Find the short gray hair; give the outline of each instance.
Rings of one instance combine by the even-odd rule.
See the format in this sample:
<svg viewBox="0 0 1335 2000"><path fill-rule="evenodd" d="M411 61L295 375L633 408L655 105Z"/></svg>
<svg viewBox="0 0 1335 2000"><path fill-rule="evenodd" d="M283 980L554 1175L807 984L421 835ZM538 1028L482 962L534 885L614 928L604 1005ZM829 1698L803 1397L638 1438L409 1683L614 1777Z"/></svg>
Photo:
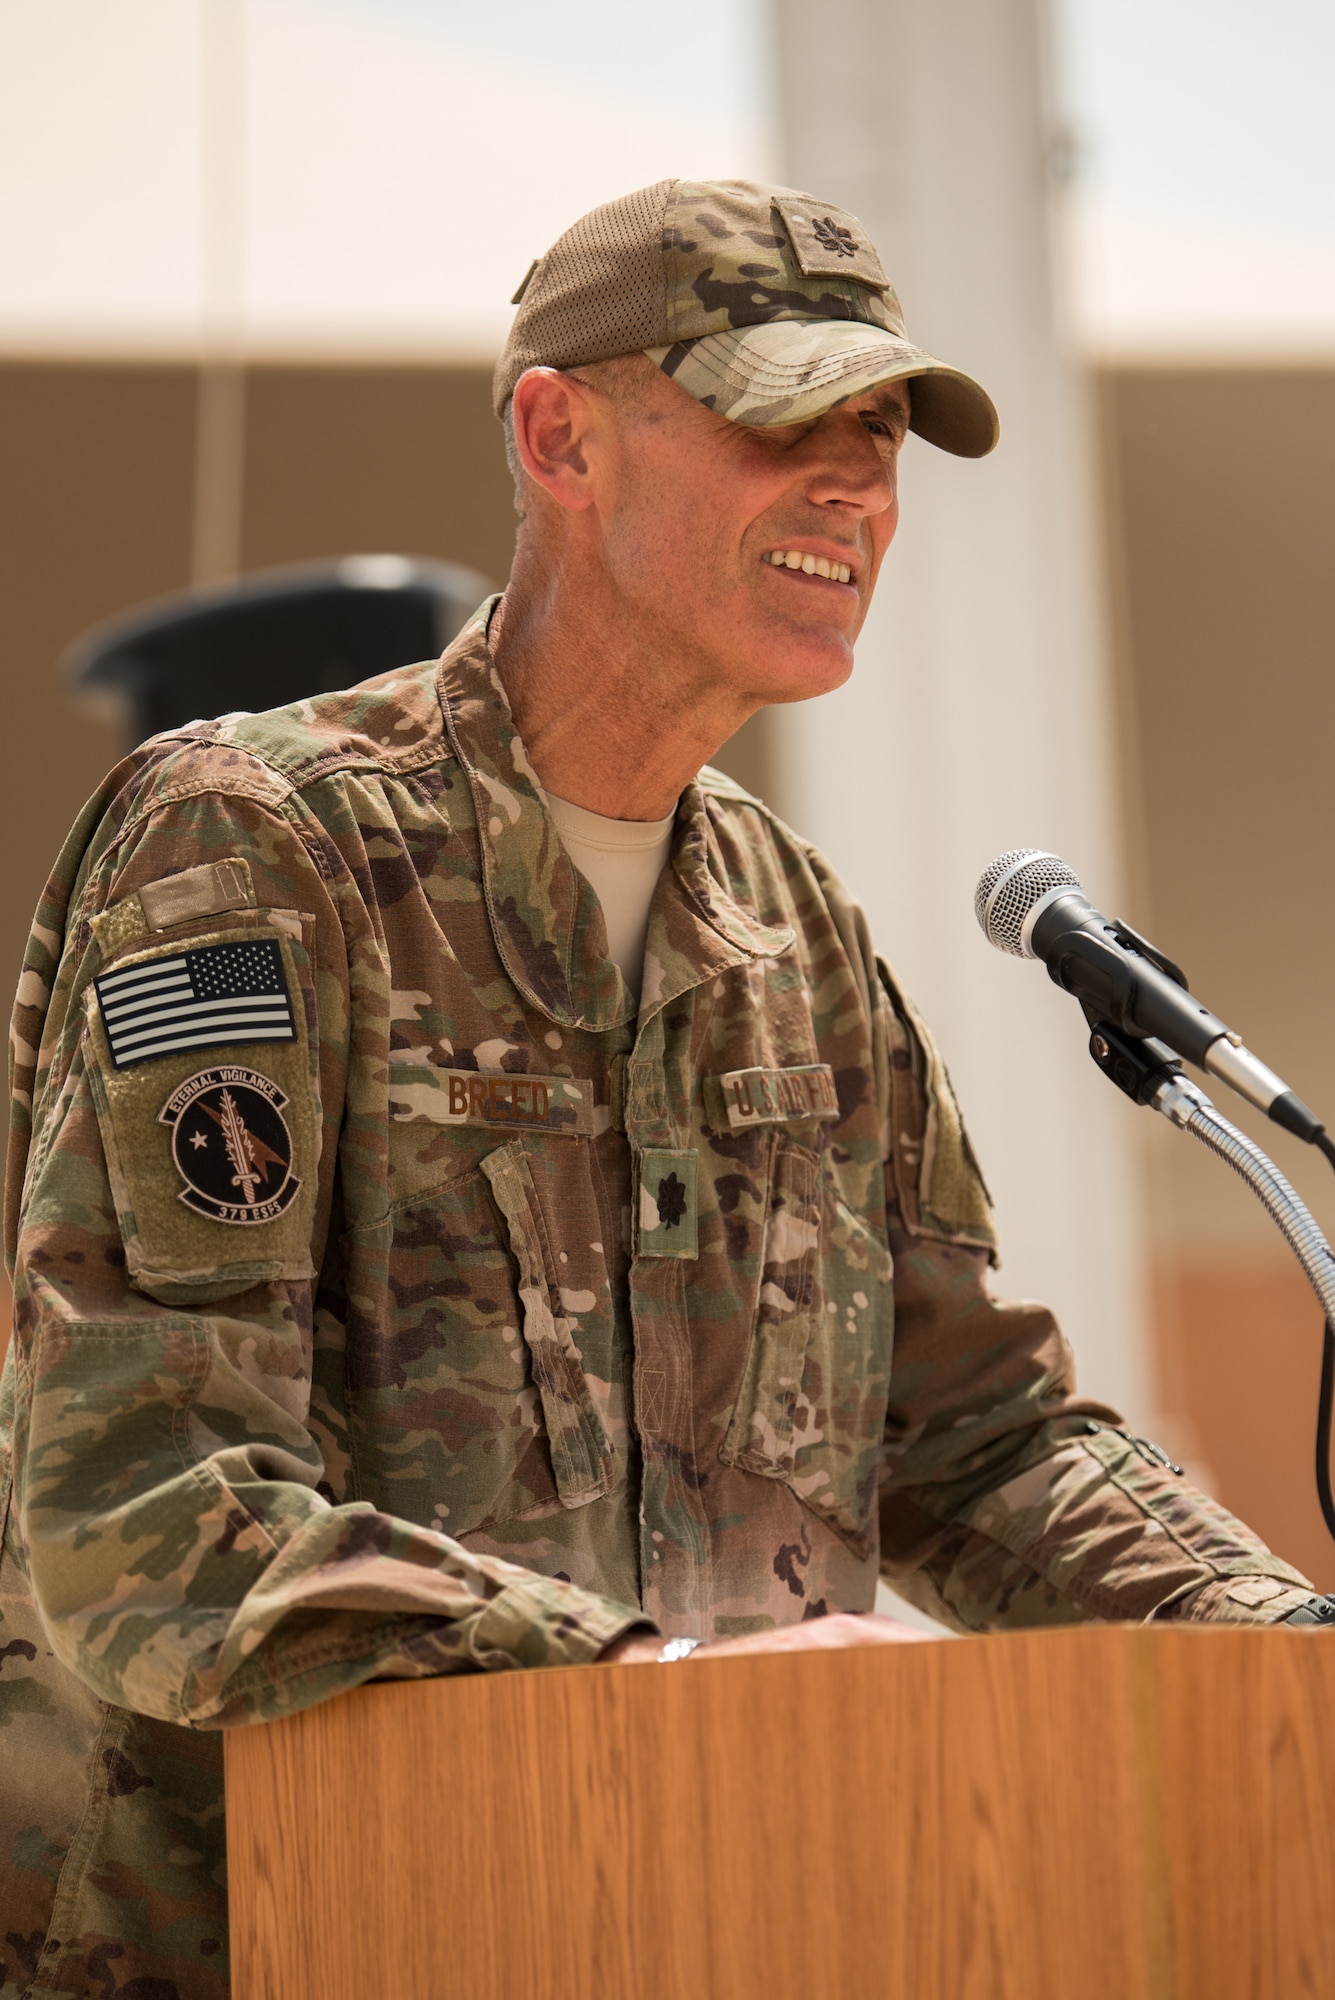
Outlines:
<svg viewBox="0 0 1335 2000"><path fill-rule="evenodd" d="M506 461L514 485L514 499L516 512L522 517L524 510L522 502L524 485L527 478L519 456L515 433L513 399L506 402L502 420Z"/></svg>

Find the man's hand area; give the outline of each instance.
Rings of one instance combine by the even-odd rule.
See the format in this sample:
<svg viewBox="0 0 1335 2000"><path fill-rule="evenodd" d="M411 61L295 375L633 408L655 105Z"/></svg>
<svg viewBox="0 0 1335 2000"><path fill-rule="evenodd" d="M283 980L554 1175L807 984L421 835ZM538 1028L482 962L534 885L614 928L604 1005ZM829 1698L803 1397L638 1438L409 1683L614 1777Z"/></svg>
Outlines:
<svg viewBox="0 0 1335 2000"><path fill-rule="evenodd" d="M881 1614L835 1614L772 1630L699 1645L682 1664L731 1655L786 1652L931 1641L932 1635ZM617 1640L600 1655L600 1664L656 1664L666 1642L662 1636L634 1633Z"/></svg>

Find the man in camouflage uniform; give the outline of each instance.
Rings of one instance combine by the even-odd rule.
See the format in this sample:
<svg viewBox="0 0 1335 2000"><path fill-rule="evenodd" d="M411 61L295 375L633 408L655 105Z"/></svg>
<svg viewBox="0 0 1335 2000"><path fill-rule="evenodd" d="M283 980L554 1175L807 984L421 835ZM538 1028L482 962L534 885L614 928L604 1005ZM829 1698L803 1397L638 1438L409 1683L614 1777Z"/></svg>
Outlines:
<svg viewBox="0 0 1335 2000"><path fill-rule="evenodd" d="M896 299L856 218L782 189L664 182L585 217L531 272L496 385L521 477L523 519L513 580L442 658L281 712L194 724L139 748L84 811L36 917L17 1000L8 1225L17 1314L0 1407L0 1993L220 2000L227 1987L221 1734L377 1679L659 1657L671 1638L750 1648L896 1639L901 1628L870 1615L878 1575L962 1631L1104 1619L1282 1620L1311 1599L1305 1581L1074 1388L1069 1351L1047 1311L989 1296L990 1207L933 1043L823 859L705 760L751 710L841 681L896 519L895 462L905 426L966 457L991 448L996 420L983 391L908 343ZM639 1000L610 956L602 909L555 833L548 793L625 822L676 812L670 859L653 893Z"/></svg>

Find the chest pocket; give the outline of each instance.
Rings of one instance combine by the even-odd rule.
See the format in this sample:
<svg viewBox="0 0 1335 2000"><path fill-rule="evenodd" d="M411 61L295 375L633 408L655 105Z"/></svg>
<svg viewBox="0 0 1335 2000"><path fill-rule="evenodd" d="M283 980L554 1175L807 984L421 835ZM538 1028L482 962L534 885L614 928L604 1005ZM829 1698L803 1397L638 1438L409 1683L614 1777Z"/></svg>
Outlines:
<svg viewBox="0 0 1335 2000"><path fill-rule="evenodd" d="M820 1155L784 1134L775 1141L756 1312L743 1376L721 1452L726 1463L783 1482L861 1555L870 1548L888 1391L893 1327L892 1263L887 1249L836 1196L825 1180Z"/></svg>
<svg viewBox="0 0 1335 2000"><path fill-rule="evenodd" d="M456 1536L555 1505L580 1508L611 1490L615 1463L604 1417L607 1383L586 1373L585 1346L597 1366L611 1326L610 1292L605 1277L576 1291L566 1279L523 1143L514 1141L487 1154L469 1173L401 1199L379 1223L351 1231L345 1239L351 1446L359 1495L399 1515ZM563 1185L588 1176L579 1141L564 1140Z"/></svg>

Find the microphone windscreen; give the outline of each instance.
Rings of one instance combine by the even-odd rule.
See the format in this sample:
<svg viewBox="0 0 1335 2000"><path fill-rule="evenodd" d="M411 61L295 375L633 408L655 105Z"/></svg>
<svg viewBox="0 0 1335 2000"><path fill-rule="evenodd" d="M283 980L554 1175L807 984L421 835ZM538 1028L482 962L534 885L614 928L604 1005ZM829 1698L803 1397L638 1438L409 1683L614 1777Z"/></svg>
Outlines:
<svg viewBox="0 0 1335 2000"><path fill-rule="evenodd" d="M1037 904L1057 890L1069 889L1084 893L1080 879L1063 859L1047 851L1025 848L1006 850L990 863L978 880L974 901L976 919L990 943L1002 951L1025 958L1033 955L1027 947L1026 920Z"/></svg>

